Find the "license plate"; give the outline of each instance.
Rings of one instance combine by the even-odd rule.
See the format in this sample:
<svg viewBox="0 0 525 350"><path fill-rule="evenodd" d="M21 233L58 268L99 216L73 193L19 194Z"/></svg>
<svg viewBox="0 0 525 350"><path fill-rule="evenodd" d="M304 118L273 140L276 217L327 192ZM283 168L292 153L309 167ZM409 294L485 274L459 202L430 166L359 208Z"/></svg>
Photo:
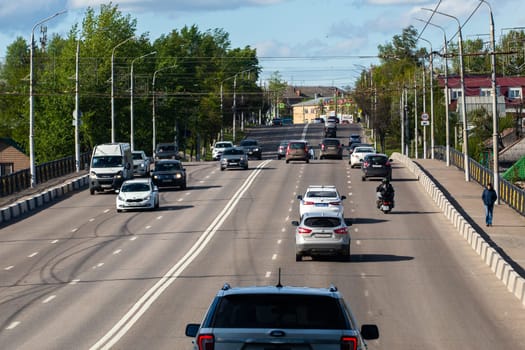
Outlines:
<svg viewBox="0 0 525 350"><path fill-rule="evenodd" d="M321 234L321 233L319 234L315 234L315 237L318 238L329 238L333 235L324 233Z"/></svg>
<svg viewBox="0 0 525 350"><path fill-rule="evenodd" d="M373 168L380 168L383 166L381 165L372 165Z"/></svg>
<svg viewBox="0 0 525 350"><path fill-rule="evenodd" d="M318 207L328 207L328 203L316 203L315 206Z"/></svg>
<svg viewBox="0 0 525 350"><path fill-rule="evenodd" d="M165 183L172 182L172 180L170 179L163 179L162 182Z"/></svg>

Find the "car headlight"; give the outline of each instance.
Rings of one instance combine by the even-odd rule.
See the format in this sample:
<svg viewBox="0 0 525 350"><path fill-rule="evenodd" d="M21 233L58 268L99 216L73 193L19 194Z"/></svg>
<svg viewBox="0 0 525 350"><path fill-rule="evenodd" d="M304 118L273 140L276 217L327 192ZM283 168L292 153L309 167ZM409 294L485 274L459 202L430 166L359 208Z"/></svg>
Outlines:
<svg viewBox="0 0 525 350"><path fill-rule="evenodd" d="M96 172L92 171L90 173L90 177L92 178L96 178L97 176Z"/></svg>
<svg viewBox="0 0 525 350"><path fill-rule="evenodd" d="M125 198L119 194L118 197L119 200L121 201L125 201Z"/></svg>
<svg viewBox="0 0 525 350"><path fill-rule="evenodd" d="M175 178L178 179L182 178L182 174L178 173L176 175L175 173Z"/></svg>
<svg viewBox="0 0 525 350"><path fill-rule="evenodd" d="M145 201L149 201L151 199L151 195L146 196L143 200Z"/></svg>
<svg viewBox="0 0 525 350"><path fill-rule="evenodd" d="M122 172L118 172L115 176L116 179L118 179L122 178Z"/></svg>

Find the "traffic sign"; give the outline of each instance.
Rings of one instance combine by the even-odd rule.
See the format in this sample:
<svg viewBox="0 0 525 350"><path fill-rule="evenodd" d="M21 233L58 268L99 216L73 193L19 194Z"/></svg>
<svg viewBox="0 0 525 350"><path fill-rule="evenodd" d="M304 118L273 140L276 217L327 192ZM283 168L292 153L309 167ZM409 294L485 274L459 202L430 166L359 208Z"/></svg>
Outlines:
<svg viewBox="0 0 525 350"><path fill-rule="evenodd" d="M429 119L429 115L427 113L423 113L421 116L421 120L424 121L428 121Z"/></svg>
<svg viewBox="0 0 525 350"><path fill-rule="evenodd" d="M426 126L430 125L430 122L428 120L424 120L422 121L421 122L421 126Z"/></svg>

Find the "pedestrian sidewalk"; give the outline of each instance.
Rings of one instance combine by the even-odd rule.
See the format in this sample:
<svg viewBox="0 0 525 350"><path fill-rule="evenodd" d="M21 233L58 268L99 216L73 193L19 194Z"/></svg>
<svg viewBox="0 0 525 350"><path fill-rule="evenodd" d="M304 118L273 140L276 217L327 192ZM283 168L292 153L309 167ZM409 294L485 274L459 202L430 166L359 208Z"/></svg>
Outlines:
<svg viewBox="0 0 525 350"><path fill-rule="evenodd" d="M447 166L444 161L428 159L411 159L395 152L391 157L408 167L418 178L429 194L471 246L491 268L498 278L502 280L509 290L525 304L525 218L502 201L494 209L493 225L488 228L485 223L485 212L481 197L483 187L478 183L472 180L467 182L463 171L454 166Z"/></svg>

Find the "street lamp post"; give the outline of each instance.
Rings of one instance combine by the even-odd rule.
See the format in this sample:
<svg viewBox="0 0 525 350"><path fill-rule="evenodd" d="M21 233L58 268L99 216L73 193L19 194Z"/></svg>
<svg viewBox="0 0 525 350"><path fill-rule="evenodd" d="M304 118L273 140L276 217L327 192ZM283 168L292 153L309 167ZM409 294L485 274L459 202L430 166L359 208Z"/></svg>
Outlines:
<svg viewBox="0 0 525 350"><path fill-rule="evenodd" d="M130 83L130 145L132 152L134 149L134 110L133 106L134 106L133 100L134 92L134 63L138 60L150 55L156 54L156 50L136 58L132 60L131 66Z"/></svg>
<svg viewBox="0 0 525 350"><path fill-rule="evenodd" d="M75 138L75 158L76 172L80 172L80 151L79 138L80 110L79 85L80 87L79 76L79 67L80 45L80 38L77 42L76 55L75 81L75 107L74 116Z"/></svg>
<svg viewBox="0 0 525 350"><path fill-rule="evenodd" d="M130 40L136 38L133 36L126 39L118 44L112 49L111 62L111 142L114 143L115 141L115 105L114 101L115 89L114 79L115 81L114 68L114 62L115 50L120 46L124 44Z"/></svg>
<svg viewBox="0 0 525 350"><path fill-rule="evenodd" d="M176 67L178 65L174 65L170 66L164 67L154 72L152 82L152 135L153 133L152 142L153 147L152 150L152 155L155 151L156 143L156 94L155 89L156 77L157 73L158 73L165 70Z"/></svg>
<svg viewBox="0 0 525 350"><path fill-rule="evenodd" d="M441 12L426 8L422 8L425 10L440 14L447 17L453 18L457 22L458 26L458 34L459 32L458 42L460 70L460 75L461 97L462 101L461 105L461 109L463 125L463 145L464 161L465 177L465 181L470 182L469 167L468 142L468 129L467 131L468 124L466 112L466 101L465 92L464 71L463 52L462 37L462 30L460 22L458 18L454 16Z"/></svg>
<svg viewBox="0 0 525 350"><path fill-rule="evenodd" d="M428 40L424 38L420 37L420 39L426 42L430 45L429 66L430 72L429 76L430 80L430 105L431 103L430 112L431 136L431 159L434 159L434 149L435 145L434 138L434 111L433 88L433 52L432 43ZM427 149L426 151L427 146L426 141L426 125L424 125L424 160L427 156ZM423 95L423 112L426 113L426 102L425 104L426 99L425 84L422 85L424 90Z"/></svg>
<svg viewBox="0 0 525 350"><path fill-rule="evenodd" d="M30 82L29 103L30 107L29 114L29 123L30 121L29 130L30 166L30 183L31 187L35 187L36 183L35 165L34 154L34 64L33 60L34 56L34 32L36 27L66 12L65 10L58 12L53 15L43 19L36 23L32 28L30 42Z"/></svg>
<svg viewBox="0 0 525 350"><path fill-rule="evenodd" d="M485 3L489 8L490 16L490 30L491 52L491 85L492 107L493 129L493 141L492 139L493 147L493 187L498 195L496 204L499 204L499 161L498 138L498 126L497 103L496 74L496 65L495 56L496 58L495 45L494 20L491 6L486 0L480 0L481 3Z"/></svg>
<svg viewBox="0 0 525 350"><path fill-rule="evenodd" d="M438 25L425 21L421 19L417 19L424 22L439 29L443 32L444 46L444 74L445 94L444 92L445 98L445 122L446 136L445 134L446 140L446 165L450 167L450 137L449 114L449 101L448 78L448 58L447 43L446 32L444 28Z"/></svg>

